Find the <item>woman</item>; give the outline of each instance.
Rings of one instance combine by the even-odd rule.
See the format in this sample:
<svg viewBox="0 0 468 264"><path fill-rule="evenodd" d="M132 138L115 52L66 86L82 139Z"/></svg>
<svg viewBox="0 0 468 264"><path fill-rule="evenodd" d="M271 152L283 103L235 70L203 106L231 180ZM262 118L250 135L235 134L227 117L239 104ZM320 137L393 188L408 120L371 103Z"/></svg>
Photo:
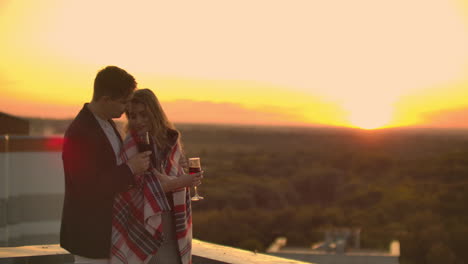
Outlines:
<svg viewBox="0 0 468 264"><path fill-rule="evenodd" d="M173 124L169 121L156 96L150 89L139 89L134 93L126 114L128 121L128 127L130 132L134 137L145 132L149 132L151 136L152 142L156 149L152 153L152 159L153 166L157 171L161 173L161 168L167 161L167 156L176 143L181 147L180 138L180 134L175 128ZM161 182L162 186L167 193L181 187L191 187L196 183L200 183L200 177L195 177L193 175L187 175L177 178L162 174L158 174L158 177ZM180 158L180 165L186 168L186 158ZM193 184L189 184L194 180Z"/></svg>
<svg viewBox="0 0 468 264"><path fill-rule="evenodd" d="M111 263L171 263L186 264L191 263L191 242L192 236L191 223L191 209L189 187L200 185L203 173L191 174L184 174L184 168L186 163L180 142L180 134L166 116L155 94L150 89L140 89L134 93L127 112L129 134L124 143L125 156L130 157L138 152L136 148L142 134L149 132L149 136L152 147L151 169L143 175L136 176L138 186L117 197L114 205L113 236Z"/></svg>

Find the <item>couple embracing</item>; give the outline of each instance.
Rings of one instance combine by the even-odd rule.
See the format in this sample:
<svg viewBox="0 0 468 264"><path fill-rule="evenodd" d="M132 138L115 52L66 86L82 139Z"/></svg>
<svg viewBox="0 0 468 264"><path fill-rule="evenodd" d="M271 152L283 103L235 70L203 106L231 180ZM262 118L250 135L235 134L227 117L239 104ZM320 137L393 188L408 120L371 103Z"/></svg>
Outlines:
<svg viewBox="0 0 468 264"><path fill-rule="evenodd" d="M75 263L155 263L172 263L191 264L192 224L189 187L199 186L203 177L201 173L185 174L187 164L180 141L180 134L166 116L155 94L150 89L137 89L135 78L124 70L115 66L108 66L98 72L95 78L93 96L90 103L86 103L67 129L62 154L65 179L65 192L60 235L60 245L75 256ZM112 119L121 117L124 112L128 120L127 136L123 140ZM146 135L151 147L143 152L137 148L142 134Z"/></svg>

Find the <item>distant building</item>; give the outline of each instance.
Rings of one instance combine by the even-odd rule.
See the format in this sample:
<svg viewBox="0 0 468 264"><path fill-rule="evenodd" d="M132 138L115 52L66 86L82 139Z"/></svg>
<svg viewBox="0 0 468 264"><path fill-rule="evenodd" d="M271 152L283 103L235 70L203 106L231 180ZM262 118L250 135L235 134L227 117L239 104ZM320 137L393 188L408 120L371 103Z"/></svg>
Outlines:
<svg viewBox="0 0 468 264"><path fill-rule="evenodd" d="M5 113L0 112L0 134L22 135L28 135L29 133L30 125L28 120L10 115Z"/></svg>

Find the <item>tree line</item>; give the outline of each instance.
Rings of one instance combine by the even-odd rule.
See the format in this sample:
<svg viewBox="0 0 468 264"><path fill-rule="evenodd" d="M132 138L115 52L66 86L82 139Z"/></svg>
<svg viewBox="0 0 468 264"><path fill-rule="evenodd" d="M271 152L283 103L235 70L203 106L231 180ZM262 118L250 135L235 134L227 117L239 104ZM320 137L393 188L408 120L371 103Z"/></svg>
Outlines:
<svg viewBox="0 0 468 264"><path fill-rule="evenodd" d="M187 156L200 156L206 177L198 190L207 198L201 202L193 203L194 236L199 239L246 249L263 251L278 236L288 237L288 245L309 247L312 243L323 240L323 230L335 227L361 227L361 247L387 250L391 241L397 239L401 244L400 264L468 263L468 253L464 248L468 243L468 156L468 133L463 131L427 130L384 130L368 131L349 129L321 128L277 128L202 126L180 126Z"/></svg>

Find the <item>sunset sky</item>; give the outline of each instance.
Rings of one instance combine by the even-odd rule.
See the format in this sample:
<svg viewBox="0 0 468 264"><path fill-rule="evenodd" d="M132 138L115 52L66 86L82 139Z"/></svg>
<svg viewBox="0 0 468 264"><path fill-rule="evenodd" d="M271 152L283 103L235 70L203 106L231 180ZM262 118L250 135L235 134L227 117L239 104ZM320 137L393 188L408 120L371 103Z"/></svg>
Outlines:
<svg viewBox="0 0 468 264"><path fill-rule="evenodd" d="M296 1L252 0L142 1L0 0L0 111L19 116L50 118L72 118L91 97L93 80L98 70L107 65L114 65L124 68L136 78L140 88L151 88L158 96L172 121L177 122L276 125L325 125L373 128L407 126L468 128L468 0L356 0Z"/></svg>

